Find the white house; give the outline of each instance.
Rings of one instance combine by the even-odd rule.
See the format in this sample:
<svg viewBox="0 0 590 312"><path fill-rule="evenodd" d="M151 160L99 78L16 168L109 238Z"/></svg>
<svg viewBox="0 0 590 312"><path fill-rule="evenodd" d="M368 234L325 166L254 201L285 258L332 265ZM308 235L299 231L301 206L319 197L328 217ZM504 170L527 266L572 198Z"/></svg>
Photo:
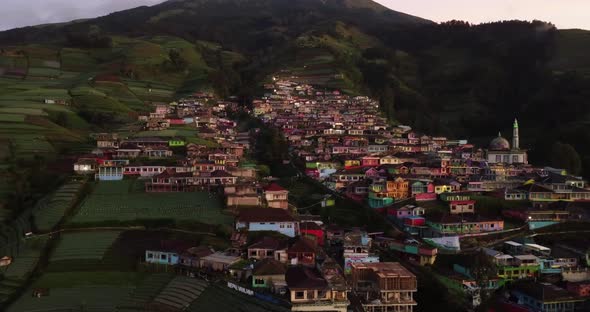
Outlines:
<svg viewBox="0 0 590 312"><path fill-rule="evenodd" d="M299 233L299 223L287 210L267 208L246 208L240 210L238 217L236 219L236 225L235 223L236 230L240 230L245 229L249 231L275 231L290 237L296 237Z"/></svg>

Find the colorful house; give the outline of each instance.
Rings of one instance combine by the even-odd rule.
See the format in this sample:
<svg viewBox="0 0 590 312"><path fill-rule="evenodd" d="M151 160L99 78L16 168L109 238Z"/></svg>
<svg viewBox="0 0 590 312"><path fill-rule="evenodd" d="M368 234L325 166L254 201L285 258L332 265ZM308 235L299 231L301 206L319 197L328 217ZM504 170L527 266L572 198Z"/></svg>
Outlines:
<svg viewBox="0 0 590 312"><path fill-rule="evenodd" d="M348 159L344 161L344 165L345 169L352 169L357 168L361 166L361 161L357 159Z"/></svg>
<svg viewBox="0 0 590 312"><path fill-rule="evenodd" d="M315 241L317 245L322 246L324 245L324 235L325 235L324 231L321 226L314 222L303 222L301 223L300 224L300 231L301 235L307 238L309 238Z"/></svg>
<svg viewBox="0 0 590 312"><path fill-rule="evenodd" d="M444 236L462 234L472 234L485 232L502 231L504 226L504 220L494 220L481 218L480 216L464 215L460 217L455 215L444 215L440 217L427 220L427 225L431 227L436 232Z"/></svg>
<svg viewBox="0 0 590 312"><path fill-rule="evenodd" d="M109 181L122 180L124 176L124 167L129 164L129 160L106 160L101 164L100 164L98 168L98 173L94 176L98 180L105 181Z"/></svg>
<svg viewBox="0 0 590 312"><path fill-rule="evenodd" d="M173 147L181 147L186 145L186 142L184 140L178 139L172 139L168 141L168 146Z"/></svg>
<svg viewBox="0 0 590 312"><path fill-rule="evenodd" d="M458 201L454 200L456 201L451 201L449 204L450 210L450 214L474 213L475 211L475 200L466 200Z"/></svg>
<svg viewBox="0 0 590 312"><path fill-rule="evenodd" d="M281 209L259 208L241 208L238 216L236 219L236 230L240 230L244 229L250 231L274 231L293 238L299 234L299 222L286 210Z"/></svg>
<svg viewBox="0 0 590 312"><path fill-rule="evenodd" d="M174 265L178 264L180 259L180 255L193 246L192 244L187 242L181 241L161 241L159 248L149 249L145 251L145 260L147 263L158 264L170 265Z"/></svg>
<svg viewBox="0 0 590 312"><path fill-rule="evenodd" d="M361 158L361 166L366 167L375 167L380 165L380 157L366 156Z"/></svg>
<svg viewBox="0 0 590 312"><path fill-rule="evenodd" d="M408 198L410 197L409 183L410 182L400 177L393 180L388 180L386 184L386 190L388 197L391 197L397 200Z"/></svg>

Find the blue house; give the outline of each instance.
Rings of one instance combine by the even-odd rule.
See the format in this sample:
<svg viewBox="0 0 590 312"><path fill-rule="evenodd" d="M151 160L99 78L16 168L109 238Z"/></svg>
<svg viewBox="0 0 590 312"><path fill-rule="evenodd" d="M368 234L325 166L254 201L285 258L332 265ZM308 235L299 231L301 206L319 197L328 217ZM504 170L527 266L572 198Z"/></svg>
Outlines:
<svg viewBox="0 0 590 312"><path fill-rule="evenodd" d="M95 177L97 180L106 181L113 181L122 180L124 176L124 167L129 164L129 160L106 160L98 167L98 172Z"/></svg>
<svg viewBox="0 0 590 312"><path fill-rule="evenodd" d="M167 265L175 265L179 264L181 254L183 253L191 247L195 245L189 242L181 241L161 241L160 246L156 248L147 249L145 253L145 259L146 263L160 264Z"/></svg>

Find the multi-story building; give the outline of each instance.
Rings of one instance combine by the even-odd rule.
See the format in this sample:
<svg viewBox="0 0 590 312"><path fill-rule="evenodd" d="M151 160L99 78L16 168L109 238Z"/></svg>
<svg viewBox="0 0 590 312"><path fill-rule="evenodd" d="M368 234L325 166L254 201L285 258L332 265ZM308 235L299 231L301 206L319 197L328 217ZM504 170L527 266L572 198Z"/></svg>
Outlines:
<svg viewBox="0 0 590 312"><path fill-rule="evenodd" d="M511 291L512 297L516 299L516 304L527 308L532 311L549 312L565 312L588 311L581 306L585 300L577 295L555 285L547 283L528 281L524 281L514 285Z"/></svg>
<svg viewBox="0 0 590 312"><path fill-rule="evenodd" d="M354 263L351 265L352 271L352 290L356 293L362 304L364 310L368 312L411 312L417 304L413 297L417 290L417 280L414 274L413 274L399 263L385 262L379 263Z"/></svg>
<svg viewBox="0 0 590 312"><path fill-rule="evenodd" d="M345 283L332 283L326 280L319 271L313 268L300 266L289 267L285 277L289 292L289 296L292 306L291 311L310 312L346 312L349 304ZM337 281L333 277L331 280Z"/></svg>

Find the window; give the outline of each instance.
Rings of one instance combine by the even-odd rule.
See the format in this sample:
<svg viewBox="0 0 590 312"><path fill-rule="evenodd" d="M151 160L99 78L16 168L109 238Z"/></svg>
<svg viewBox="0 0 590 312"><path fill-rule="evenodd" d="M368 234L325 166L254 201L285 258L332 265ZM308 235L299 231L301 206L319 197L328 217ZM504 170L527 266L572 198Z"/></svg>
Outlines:
<svg viewBox="0 0 590 312"><path fill-rule="evenodd" d="M267 250L266 252L266 256L268 257L272 257L274 254L273 250Z"/></svg>
<svg viewBox="0 0 590 312"><path fill-rule="evenodd" d="M295 299L304 299L305 297L305 295L303 291L298 291L296 292L295 293Z"/></svg>
<svg viewBox="0 0 590 312"><path fill-rule="evenodd" d="M501 159L501 155L496 155L495 159L496 157L496 162L498 163L502 161Z"/></svg>
<svg viewBox="0 0 590 312"><path fill-rule="evenodd" d="M292 228L292 224L287 224L287 228Z"/></svg>
<svg viewBox="0 0 590 312"><path fill-rule="evenodd" d="M263 285L265 284L265 280L258 278L257 277L254 281L254 284L259 285Z"/></svg>
<svg viewBox="0 0 590 312"><path fill-rule="evenodd" d="M512 157L512 161L513 163L517 163L519 162L518 155L513 155Z"/></svg>
<svg viewBox="0 0 590 312"><path fill-rule="evenodd" d="M166 254L162 254L161 256L161 260L166 260L167 259L167 255Z"/></svg>
<svg viewBox="0 0 590 312"><path fill-rule="evenodd" d="M148 253L147 256L148 259L152 259L153 258L153 254L152 253Z"/></svg>

